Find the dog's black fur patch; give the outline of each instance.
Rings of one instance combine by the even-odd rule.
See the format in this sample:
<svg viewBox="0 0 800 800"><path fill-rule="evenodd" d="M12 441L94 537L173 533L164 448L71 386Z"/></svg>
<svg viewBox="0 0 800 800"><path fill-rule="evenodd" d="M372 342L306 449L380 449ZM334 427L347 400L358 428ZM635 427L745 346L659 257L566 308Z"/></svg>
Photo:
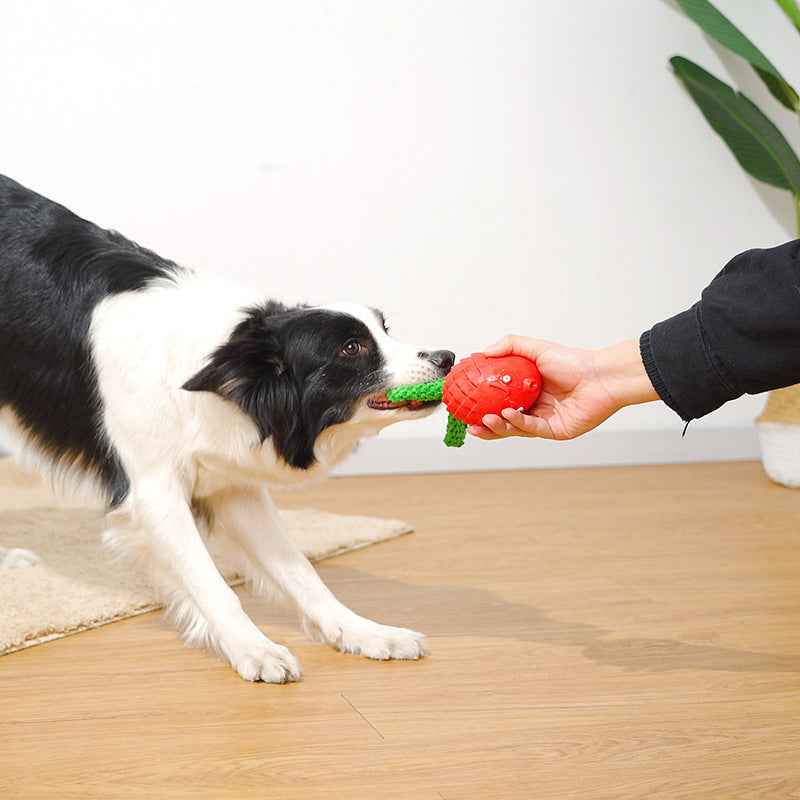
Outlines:
<svg viewBox="0 0 800 800"><path fill-rule="evenodd" d="M139 246L115 232L102 229L6 177L0 175L0 408L9 407L38 447L57 463L74 465L97 475L112 505L120 503L128 491L128 477L102 428L101 405L88 335L92 311L108 295L142 289L156 281L170 280L179 270L176 265Z"/></svg>
<svg viewBox="0 0 800 800"><path fill-rule="evenodd" d="M306 470L315 463L314 446L318 435L329 426L345 422L352 414L355 403L382 386L385 380L383 356L366 325L350 315L329 310L300 307L289 308L275 301L247 311L247 316L234 330L228 341L212 355L207 365L182 387L187 390L214 392L238 405L255 422L262 440L269 438L278 453L289 466Z"/></svg>

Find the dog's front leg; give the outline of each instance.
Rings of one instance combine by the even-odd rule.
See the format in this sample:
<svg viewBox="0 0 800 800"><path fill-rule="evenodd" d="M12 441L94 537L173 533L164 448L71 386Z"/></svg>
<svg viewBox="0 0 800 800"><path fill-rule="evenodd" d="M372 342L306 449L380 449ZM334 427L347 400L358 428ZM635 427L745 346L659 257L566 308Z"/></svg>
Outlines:
<svg viewBox="0 0 800 800"><path fill-rule="evenodd" d="M215 499L213 505L214 531L228 536L235 541L247 557L254 578L276 589L298 609L304 630L312 639L329 645L343 652L349 652L376 659L417 659L426 654L427 648L424 636L414 631L381 625L357 615L339 602L323 582L314 568L290 538L268 493L264 490L254 488L236 491Z"/></svg>
<svg viewBox="0 0 800 800"><path fill-rule="evenodd" d="M41 559L38 555L29 550L22 548L12 548L8 549L0 546L0 570L32 567L40 563Z"/></svg>
<svg viewBox="0 0 800 800"><path fill-rule="evenodd" d="M108 517L109 529L106 537L133 550L149 569L156 581L168 611L188 640L208 645L227 659L243 679L279 683L298 680L301 674L298 663L288 650L266 638L245 613L238 598L221 576L202 540L186 498L177 487L173 490L149 482L135 486L128 500Z"/></svg>

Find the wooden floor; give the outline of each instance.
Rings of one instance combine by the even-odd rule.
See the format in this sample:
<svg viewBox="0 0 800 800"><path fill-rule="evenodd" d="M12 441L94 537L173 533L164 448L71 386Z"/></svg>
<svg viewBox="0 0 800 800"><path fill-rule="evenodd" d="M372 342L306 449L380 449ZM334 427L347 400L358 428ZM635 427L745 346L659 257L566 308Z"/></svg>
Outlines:
<svg viewBox="0 0 800 800"><path fill-rule="evenodd" d="M432 655L418 662L380 663L338 654L307 641L287 615L275 614L248 597L244 603L259 624L300 658L304 681L286 686L247 684L212 656L185 648L155 613L0 658L0 796L32 798L481 798L798 798L800 789L800 493L771 485L757 464L735 464L338 479L301 493L280 495L279 504L402 517L417 526L414 534L320 564L320 572L339 597L364 615L427 632Z"/></svg>

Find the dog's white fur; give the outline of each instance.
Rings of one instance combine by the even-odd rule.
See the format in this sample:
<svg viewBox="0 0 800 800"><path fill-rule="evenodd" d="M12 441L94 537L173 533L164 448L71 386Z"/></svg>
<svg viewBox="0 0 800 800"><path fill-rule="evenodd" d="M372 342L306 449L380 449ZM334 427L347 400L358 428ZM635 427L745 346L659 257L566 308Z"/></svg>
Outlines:
<svg viewBox="0 0 800 800"><path fill-rule="evenodd" d="M134 554L150 572L171 614L188 639L216 650L246 679L281 682L298 679L301 670L291 653L262 635L218 572L206 546L208 536L241 559L257 588L294 604L310 637L344 651L376 658L418 659L427 650L421 633L383 626L360 617L338 602L288 537L268 493L270 488L323 479L365 437L396 421L425 416L435 404L391 404L384 395L388 388L442 378L453 364L453 353L401 344L388 335L379 313L358 305L288 308L234 282L185 270L113 232L105 231L0 175L0 428L0 444L69 488L96 488L98 498L110 504L105 540ZM31 565L36 556L0 549L1 567Z"/></svg>
<svg viewBox="0 0 800 800"><path fill-rule="evenodd" d="M122 504L109 513L105 540L135 554L155 578L170 613L189 641L203 644L223 655L244 679L279 682L299 679L301 667L288 650L266 638L244 612L238 598L220 576L203 541L204 535L226 540L244 561L255 585L262 591L273 593L296 607L307 635L338 650L378 659L417 659L427 651L424 636L413 631L380 625L353 613L336 599L288 536L267 489L322 479L363 439L398 419L424 415L428 411L373 410L364 403L346 424L330 426L319 436L315 450L317 462L310 470L294 470L276 456L268 440L262 444L252 419L233 404L210 392L187 392L180 387L226 339L243 315L242 309L264 300L252 290L218 278L186 273L177 282L139 292L114 295L100 303L94 313L91 334L106 428L130 479L130 491ZM386 334L371 311L356 305L327 307L358 317L367 325L384 353L394 386L438 378L431 364L419 358L420 348L401 344ZM200 531L196 506L210 508L211 530Z"/></svg>

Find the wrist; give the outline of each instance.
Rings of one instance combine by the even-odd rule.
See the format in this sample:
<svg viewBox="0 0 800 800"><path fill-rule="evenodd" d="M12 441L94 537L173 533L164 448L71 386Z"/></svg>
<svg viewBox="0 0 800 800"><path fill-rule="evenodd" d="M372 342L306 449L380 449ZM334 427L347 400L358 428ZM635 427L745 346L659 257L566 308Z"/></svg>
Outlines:
<svg viewBox="0 0 800 800"><path fill-rule="evenodd" d="M658 400L659 396L652 384L642 361L638 339L633 339L596 352L596 368L598 377L605 386L613 402L618 408Z"/></svg>

